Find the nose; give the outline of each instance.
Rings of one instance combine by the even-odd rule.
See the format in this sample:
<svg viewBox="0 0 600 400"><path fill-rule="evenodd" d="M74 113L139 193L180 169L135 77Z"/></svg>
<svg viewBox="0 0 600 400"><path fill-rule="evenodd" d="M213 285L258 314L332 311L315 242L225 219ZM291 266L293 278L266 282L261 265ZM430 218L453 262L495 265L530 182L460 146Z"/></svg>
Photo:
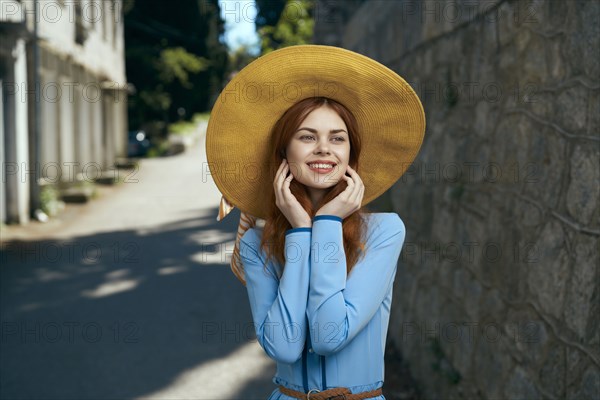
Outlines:
<svg viewBox="0 0 600 400"><path fill-rule="evenodd" d="M316 147L315 152L317 154L330 154L328 147L329 145L327 139L325 140L320 140Z"/></svg>

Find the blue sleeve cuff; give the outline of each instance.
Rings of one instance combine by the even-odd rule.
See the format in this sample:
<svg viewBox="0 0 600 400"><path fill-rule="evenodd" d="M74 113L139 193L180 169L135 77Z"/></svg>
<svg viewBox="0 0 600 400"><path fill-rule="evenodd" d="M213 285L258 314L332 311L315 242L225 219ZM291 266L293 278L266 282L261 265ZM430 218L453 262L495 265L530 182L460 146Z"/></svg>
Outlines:
<svg viewBox="0 0 600 400"><path fill-rule="evenodd" d="M316 221L323 219L335 220L336 221L342 222L342 218L338 217L340 216L330 215L318 215L313 218L313 222Z"/></svg>
<svg viewBox="0 0 600 400"><path fill-rule="evenodd" d="M291 234L289 233L300 232L311 232L311 228L309 227L300 227L296 228L290 229L286 231L286 235Z"/></svg>

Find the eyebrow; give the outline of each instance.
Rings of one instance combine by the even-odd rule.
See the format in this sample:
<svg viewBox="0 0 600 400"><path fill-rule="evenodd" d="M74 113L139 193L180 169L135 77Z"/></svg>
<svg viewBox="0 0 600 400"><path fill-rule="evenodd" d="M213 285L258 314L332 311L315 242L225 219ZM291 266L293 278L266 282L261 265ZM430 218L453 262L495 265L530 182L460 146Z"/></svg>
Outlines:
<svg viewBox="0 0 600 400"><path fill-rule="evenodd" d="M312 128L304 127L300 127L302 128L297 129L296 133L302 130L306 130L312 133L317 133L317 130ZM342 132L347 133L346 130L342 129L334 129L330 130L329 134L333 134Z"/></svg>

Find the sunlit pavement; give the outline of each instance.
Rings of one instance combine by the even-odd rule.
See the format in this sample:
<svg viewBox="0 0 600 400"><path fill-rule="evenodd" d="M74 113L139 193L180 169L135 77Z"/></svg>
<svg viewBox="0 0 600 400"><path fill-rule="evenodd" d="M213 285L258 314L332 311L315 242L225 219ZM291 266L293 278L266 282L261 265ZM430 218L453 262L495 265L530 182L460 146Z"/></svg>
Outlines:
<svg viewBox="0 0 600 400"><path fill-rule="evenodd" d="M255 339L246 289L234 276L228 265L239 214L237 209L221 223L216 221L220 195L207 170L203 134L185 153L170 157L142 160L138 171L126 177L126 182L74 211L64 220L39 229L47 238L24 242L16 241L5 244L1 257L0 280L1 319L0 398L8 399L266 399L273 390L274 362L265 355Z"/></svg>

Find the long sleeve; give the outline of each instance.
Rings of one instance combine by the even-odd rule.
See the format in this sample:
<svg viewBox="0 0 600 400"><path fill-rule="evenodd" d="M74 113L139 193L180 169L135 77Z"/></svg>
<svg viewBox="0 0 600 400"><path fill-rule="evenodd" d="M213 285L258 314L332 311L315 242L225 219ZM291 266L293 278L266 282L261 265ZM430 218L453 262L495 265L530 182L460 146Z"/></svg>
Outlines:
<svg viewBox="0 0 600 400"><path fill-rule="evenodd" d="M280 280L269 262L265 272L265 261L259 248L260 240L254 229L248 230L240 240L240 255L244 268L247 288L257 340L269 357L277 361L287 363L293 363L301 357L307 333L306 322L306 310L308 294L310 245L311 229L306 227L291 229L286 232L285 241L285 266Z"/></svg>
<svg viewBox="0 0 600 400"><path fill-rule="evenodd" d="M388 213L374 229L367 244L366 255L357 262L347 279L345 254L343 244L342 219L336 216L330 215L321 215L314 217L312 226L310 282L307 313L313 349L318 354L327 356L342 349L368 324L384 300L395 277L398 259L405 239L405 226L397 214Z"/></svg>

